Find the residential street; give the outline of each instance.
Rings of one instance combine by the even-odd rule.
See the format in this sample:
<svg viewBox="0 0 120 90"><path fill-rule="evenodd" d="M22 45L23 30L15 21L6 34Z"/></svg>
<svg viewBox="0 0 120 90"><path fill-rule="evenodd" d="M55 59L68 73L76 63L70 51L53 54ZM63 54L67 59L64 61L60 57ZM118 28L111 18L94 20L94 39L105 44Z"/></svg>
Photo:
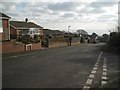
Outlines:
<svg viewBox="0 0 120 90"><path fill-rule="evenodd" d="M47 49L46 49L32 53L16 55L7 57L3 57L2 65L3 75L2 82L3 88L83 88L84 86L88 86L88 88L97 88L101 86L101 83L104 84L104 81L108 83L117 78L118 76L118 55L105 52L102 52L100 48L103 44L80 44L82 45L77 45L66 47ZM105 77L107 78L102 77L103 75L103 71L104 71L106 72ZM119 86L117 84L112 87L118 88L117 87ZM103 70L103 67L108 68Z"/></svg>

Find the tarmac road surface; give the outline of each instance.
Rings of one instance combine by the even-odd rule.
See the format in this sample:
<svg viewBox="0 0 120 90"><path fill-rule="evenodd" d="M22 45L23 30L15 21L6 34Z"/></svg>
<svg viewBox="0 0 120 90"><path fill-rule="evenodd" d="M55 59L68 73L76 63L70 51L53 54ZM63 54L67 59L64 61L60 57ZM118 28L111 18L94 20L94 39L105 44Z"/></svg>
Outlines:
<svg viewBox="0 0 120 90"><path fill-rule="evenodd" d="M33 53L23 54L6 57L3 58L2 65L3 74L2 75L2 87L5 88L83 88L81 89L88 88L97 88L105 85L109 82L118 77L118 71L119 73L118 66L118 55L105 52L101 51L100 47L104 44L84 44L73 46L59 48L47 49L39 51ZM116 83L113 87L117 88L118 86Z"/></svg>

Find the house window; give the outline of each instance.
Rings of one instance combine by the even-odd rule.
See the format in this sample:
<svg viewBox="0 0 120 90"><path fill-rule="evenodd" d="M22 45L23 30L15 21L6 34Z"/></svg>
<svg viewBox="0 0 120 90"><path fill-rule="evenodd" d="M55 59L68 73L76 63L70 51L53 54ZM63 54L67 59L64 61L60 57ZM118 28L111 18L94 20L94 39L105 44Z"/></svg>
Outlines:
<svg viewBox="0 0 120 90"><path fill-rule="evenodd" d="M33 31L33 35L35 32L36 31Z"/></svg>
<svg viewBox="0 0 120 90"><path fill-rule="evenodd" d="M29 33L29 29L23 29L22 32L22 34L27 35Z"/></svg>
<svg viewBox="0 0 120 90"><path fill-rule="evenodd" d="M32 34L32 31L30 31L30 34Z"/></svg>

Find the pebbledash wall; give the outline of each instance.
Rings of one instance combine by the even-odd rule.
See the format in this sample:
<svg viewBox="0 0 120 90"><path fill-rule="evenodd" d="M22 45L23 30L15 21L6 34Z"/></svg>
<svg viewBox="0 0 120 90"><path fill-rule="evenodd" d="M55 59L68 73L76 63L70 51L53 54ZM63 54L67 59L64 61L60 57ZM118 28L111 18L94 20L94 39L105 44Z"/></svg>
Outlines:
<svg viewBox="0 0 120 90"><path fill-rule="evenodd" d="M36 43L30 44L27 46L25 44L21 43L17 43L14 41L8 41L6 42L2 42L2 53L9 53L16 52L27 51L32 50L41 49L41 44L40 43Z"/></svg>

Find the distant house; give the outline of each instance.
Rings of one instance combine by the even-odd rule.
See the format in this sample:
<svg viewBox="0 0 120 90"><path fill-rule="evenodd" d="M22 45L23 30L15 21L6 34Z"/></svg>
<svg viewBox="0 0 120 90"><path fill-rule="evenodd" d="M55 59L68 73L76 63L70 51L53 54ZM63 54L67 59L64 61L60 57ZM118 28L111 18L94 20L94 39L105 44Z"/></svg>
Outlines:
<svg viewBox="0 0 120 90"><path fill-rule="evenodd" d="M85 36L89 34L85 31L86 30L80 29L76 31L78 32L77 33L80 35Z"/></svg>
<svg viewBox="0 0 120 90"><path fill-rule="evenodd" d="M64 33L62 31L56 30L44 29L43 28L43 32L45 36L55 37L58 36L56 37L63 36Z"/></svg>
<svg viewBox="0 0 120 90"><path fill-rule="evenodd" d="M92 33L92 35L89 35L90 39L90 42L93 43L97 43L98 41L98 35L96 33Z"/></svg>
<svg viewBox="0 0 120 90"><path fill-rule="evenodd" d="M32 22L22 21L10 21L10 35L11 39L17 39L22 37L20 36L29 35L30 35L33 39L35 34L36 35L43 36L43 27L40 26Z"/></svg>
<svg viewBox="0 0 120 90"><path fill-rule="evenodd" d="M10 17L0 12L0 41L10 40L10 32L9 21Z"/></svg>

